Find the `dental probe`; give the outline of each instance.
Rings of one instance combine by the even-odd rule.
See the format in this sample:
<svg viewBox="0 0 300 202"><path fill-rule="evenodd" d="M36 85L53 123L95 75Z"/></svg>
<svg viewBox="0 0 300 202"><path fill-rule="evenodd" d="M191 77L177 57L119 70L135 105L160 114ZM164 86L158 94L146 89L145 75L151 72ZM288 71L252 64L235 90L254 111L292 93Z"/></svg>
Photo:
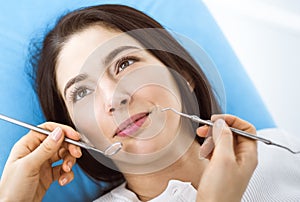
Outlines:
<svg viewBox="0 0 300 202"><path fill-rule="evenodd" d="M231 131L237 134L247 138L260 141L268 145L271 145L279 147L285 149L294 154L299 154L300 152L300 151L294 151L291 149L285 146L275 143L270 140L257 136L241 130L235 128L229 127ZM195 122L201 123L206 125L213 126L213 122L212 122L208 120L204 120L195 115L190 115L179 112L173 108L165 108L160 111L165 111L170 110L179 115L190 119Z"/></svg>

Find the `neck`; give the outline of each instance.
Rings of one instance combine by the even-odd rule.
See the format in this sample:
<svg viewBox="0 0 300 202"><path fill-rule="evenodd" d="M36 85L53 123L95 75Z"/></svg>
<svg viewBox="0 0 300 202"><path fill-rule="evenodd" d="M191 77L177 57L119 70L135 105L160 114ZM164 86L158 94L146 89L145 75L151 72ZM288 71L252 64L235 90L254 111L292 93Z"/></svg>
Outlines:
<svg viewBox="0 0 300 202"><path fill-rule="evenodd" d="M127 188L131 190L136 193L140 200L145 201L150 200L162 193L166 188L170 180L174 179L186 182L191 182L195 189L197 189L198 185L207 161L203 160L199 160L199 149L200 145L195 141L194 141L188 151L179 159L174 163L168 167L162 170L158 171L154 173L138 175L136 174L124 174L127 182Z"/></svg>

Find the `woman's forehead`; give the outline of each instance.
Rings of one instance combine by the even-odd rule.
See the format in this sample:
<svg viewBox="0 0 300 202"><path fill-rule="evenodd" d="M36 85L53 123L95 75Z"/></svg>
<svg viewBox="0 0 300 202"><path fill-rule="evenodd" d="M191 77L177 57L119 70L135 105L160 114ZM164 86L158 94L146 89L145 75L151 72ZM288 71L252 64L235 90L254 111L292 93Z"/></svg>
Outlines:
<svg viewBox="0 0 300 202"><path fill-rule="evenodd" d="M82 71L82 67L88 58L96 56L98 61L104 63L107 55L115 50L120 49L120 47L133 47L142 48L138 42L128 35L119 31L111 29L112 28L108 29L102 26L96 25L88 28L80 32L73 35L64 43L60 53L58 57L56 69L57 86L58 86L60 92L62 92L64 86L69 79L77 75Z"/></svg>

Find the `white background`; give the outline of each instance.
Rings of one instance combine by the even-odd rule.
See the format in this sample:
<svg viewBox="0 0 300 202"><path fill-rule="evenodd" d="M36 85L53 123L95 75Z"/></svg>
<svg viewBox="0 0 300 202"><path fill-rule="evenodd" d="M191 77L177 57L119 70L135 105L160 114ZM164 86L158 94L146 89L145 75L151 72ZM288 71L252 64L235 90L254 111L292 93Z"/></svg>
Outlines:
<svg viewBox="0 0 300 202"><path fill-rule="evenodd" d="M298 116L300 112L300 1L298 0L203 0L221 28L241 62L245 68L275 121L277 125L281 128L298 135L298 126L300 126L300 120Z"/></svg>

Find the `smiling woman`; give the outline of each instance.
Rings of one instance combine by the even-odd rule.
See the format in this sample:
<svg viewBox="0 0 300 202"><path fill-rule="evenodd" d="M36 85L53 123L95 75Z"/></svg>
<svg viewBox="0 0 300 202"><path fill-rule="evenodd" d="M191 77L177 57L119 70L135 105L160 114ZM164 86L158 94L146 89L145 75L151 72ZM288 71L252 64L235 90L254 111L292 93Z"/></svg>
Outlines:
<svg viewBox="0 0 300 202"><path fill-rule="evenodd" d="M115 141L120 141L121 135L125 152L139 151L145 153L154 152L153 145L159 149L164 148L170 140L162 135L158 139L148 140L161 131L169 135L175 134L176 128L179 124L179 118L172 114L159 112L161 107L171 106L182 111L181 97L185 98L186 107L182 110L190 108L188 112L197 114L200 109L203 119L209 119L212 113L220 112L211 110L219 108L218 107L205 77L198 65L180 45L157 22L141 13L130 8L122 6L101 6L82 10L69 14L60 21L57 26L46 38L39 62L39 67L37 73L37 83L40 100L47 119L52 120L74 126L87 137L90 142L103 149ZM79 161L90 175L102 180L113 178L115 171L106 175L99 167L94 175L89 166L96 168L97 162L93 163L89 158L86 163L83 156ZM142 128L151 127L133 144L125 144L124 136L133 136ZM191 93L187 93L187 82L195 88L194 93L198 99L196 103L187 103ZM176 82L167 67L172 69L183 77ZM56 48L49 50L48 41L53 44L54 38L59 52L53 54ZM178 153L166 164L159 162L162 168L179 158ZM141 114L150 114L133 125L131 120L139 118ZM58 63L51 65L45 61L56 55L57 59L51 58ZM45 87L49 89L53 94L44 94ZM165 127L166 120L172 120L168 117L174 117L172 121ZM186 144L190 145L193 139L190 139ZM185 85L176 85L180 81ZM196 137L200 143L202 138ZM57 86L58 91L52 87ZM177 91L180 86L181 92ZM137 18L144 20L133 20ZM57 78L52 80L47 78Z"/></svg>
<svg viewBox="0 0 300 202"><path fill-rule="evenodd" d="M162 112L162 108L171 107L183 112L196 114L205 119L210 119L212 114L221 112L209 82L199 66L183 47L156 21L139 11L125 6L111 5L101 5L87 8L71 12L59 20L56 26L46 37L38 58L36 79L38 92L43 110L47 119L73 126L83 135L81 136L101 150L114 142L122 141L123 149L111 159L84 151L82 157L77 161L82 168L94 178L111 182L126 179L126 187L136 194L134 200L148 200L152 199L161 200L165 197L170 197L164 190L171 185L187 186L182 182L190 182L188 193L182 194L188 200L196 200L196 189L201 187L202 194L197 199L214 197L215 193L206 192L206 187L211 187L206 182L204 172L205 168L209 169L208 161L198 161L199 151L208 129L204 127L200 128L197 136L195 131L199 126L181 118L171 112ZM232 183L242 189L227 196L227 200L240 199L244 191L256 164L256 145L254 141L240 139L244 143L242 147L247 147L251 160L247 160L241 169L247 168L247 172L243 172L244 180ZM228 115L227 120L235 119L233 123L254 133L255 129L248 123ZM224 126L224 131L215 134L232 135L226 128L223 120L214 129ZM117 200L119 196L114 196L109 194L99 200ZM119 189L123 192L127 190L123 184ZM200 182L202 174L204 179L205 185ZM237 153L241 149L237 143L236 148ZM179 179L174 184L171 179ZM132 196L127 196L129 200L133 200ZM142 185L147 182L147 189ZM45 89L50 93L44 94ZM230 146L225 148L234 149Z"/></svg>
<svg viewBox="0 0 300 202"><path fill-rule="evenodd" d="M214 90L200 66L178 42L178 41L157 22L143 13L130 7L117 5L100 5L76 10L62 17L46 36L42 47L36 56L36 78L37 90L45 116L49 120L69 125L79 131L81 136L71 128L57 123L46 123L41 126L53 131L48 139L31 131L15 146L1 179L0 194L3 198L33 201L41 199L53 181L58 180L61 185L65 185L73 179L72 167L76 159L85 172L94 178L119 186L96 201L104 201L236 201L263 198L254 188L260 185L264 187L265 183L257 183L260 172L250 181L257 164L257 149L256 142L240 136L234 136L227 125L255 135L256 130L250 123L231 115L211 115L221 112ZM102 150L115 142L122 142L123 146L121 151L111 158L83 150L81 154L75 146L62 144L64 136L77 140L82 138ZM197 115L206 120L214 122L212 128L195 124L169 111L162 111L166 107L171 107L180 112ZM7 187L17 187L18 195L12 195ZM63 158L63 165L52 167L52 163ZM15 171L21 167L27 167L22 171ZM10 173L18 173L17 179ZM38 188L32 189L31 183Z"/></svg>
<svg viewBox="0 0 300 202"><path fill-rule="evenodd" d="M10 154L0 181L0 200L29 201L47 201L92 201L126 179L126 183L110 193L116 197L134 200L154 198L160 193L170 198L159 199L163 201L177 201L175 197L192 201L198 191L198 199L209 200L211 196L222 196L222 200L234 201L240 199L255 159L247 160L255 155L255 151L245 158L239 151L237 144L230 145L232 139L219 130L216 123L209 133L220 134L228 140L217 144L213 152L199 163L198 154L205 155L209 150L205 150L215 138L208 136L204 144L199 145L194 139L196 133L203 138L209 127L200 127L190 133L162 133L162 129L151 133L152 127L160 122L159 127L179 118L170 113L161 112L160 107L152 101L162 104L171 99L175 101L181 111L202 114L198 104L186 104L188 96L201 97L201 93L197 96L194 92L198 90L189 74L181 72L194 65L192 60L185 58L187 54L175 45L162 30L155 28L159 34L141 33L123 30L130 25L123 23L127 18L132 29L136 21L148 21L140 15L133 19L130 13L121 7L115 7L122 19L113 18L116 24L121 23L122 30L103 25L101 7L86 9L93 15L78 15L76 20L68 17L62 20L72 29L56 29L57 17L80 7L108 3L120 3L132 6L153 17L165 26L180 43L193 56L207 76L211 85L215 87L215 75L210 70L217 68L226 90L226 96L217 96L225 112L235 114L251 122L257 127L259 135L289 146L289 137L278 130L259 130L275 126L243 68L202 1L174 1L170 0L158 1L105 0L93 1L63 1L55 0L43 2L32 0L32 4L12 0L3 2L0 8L2 17L0 33L1 83L0 88L3 95L0 101L1 113L32 124L39 124L45 121L35 97L32 78L24 73L24 63L28 52L34 54L34 48L27 51L29 39L42 40L51 28L58 32L46 45L48 51L58 48L57 53L45 60L45 64L56 66L52 72L46 72L50 85L46 88L41 87L41 94L59 93L61 100L54 98L55 105L50 105L53 114L63 114L55 120L64 120L66 111L83 137L101 148L117 139L124 142L124 148L111 161L84 150L78 166L74 159L80 156L80 149L62 142L63 136L78 140L78 134L71 128L55 123L45 123L40 126L53 132L48 139L32 131L25 135L26 130L1 121L1 151L0 166L1 174L9 152ZM277 148L258 144L260 162L244 193L243 201L299 201L299 158ZM104 29L111 35L116 34L115 39L127 34L127 40L135 39L129 44L119 39L119 44L112 46L113 38L102 44L87 44L93 38L82 38L81 44L73 49L76 54L61 56L62 52L70 43L71 38L78 36L88 29L97 26ZM70 76L66 82L77 76L84 75L85 79L75 83L68 90L68 96L64 95L64 89L58 89L56 74L57 63L69 57L69 70L82 66L79 71ZM104 110L104 103L110 103L100 95L108 88L114 89L112 100L122 108L113 107ZM104 59L113 51L126 45L140 48L136 50L127 50L116 55L105 65ZM229 125L239 128L243 122L227 115L225 119ZM86 45L95 46L82 60L84 64L77 64ZM193 144L187 144L184 140L176 145L174 140L181 135L190 139ZM141 63L149 64L148 58L152 56L163 64L155 65L141 65ZM79 125L85 121L92 126L83 134ZM183 36L197 43L202 49L191 47L189 42L182 40ZM170 159L169 167L165 160L173 152L178 152L178 158ZM173 80L177 83L166 89L165 82ZM143 98L146 102L140 103L141 93L145 94L148 89L150 94ZM99 114L100 110L111 111L113 119L107 114ZM166 96L153 96L151 92L163 92ZM249 163L243 167L231 159ZM175 125L170 127L168 132L176 131L179 126ZM70 110L60 107L62 103L71 106ZM78 26L80 20L88 26ZM228 194L235 194L236 198L228 198ZM82 167L96 179L82 171ZM166 139L155 140L166 134ZM91 19L102 20L93 24ZM91 109L84 113L78 109ZM134 172L135 167L140 168L139 172ZM113 15L112 12L106 12L107 16ZM106 134L102 132L112 127ZM17 144L16 140L25 136ZM62 161L51 164L60 158ZM72 25L71 19L78 24ZM153 26L152 22L148 22L149 27ZM254 151L247 148L242 151ZM95 32L103 32L96 28ZM180 119L180 123L188 120ZM106 181L96 180L106 178ZM179 37L173 33L180 33ZM215 116L211 120L216 122ZM148 166L151 170L145 170Z"/></svg>
<svg viewBox="0 0 300 202"><path fill-rule="evenodd" d="M103 28L96 26L85 31L85 34L80 33L81 37L75 36L78 41L70 40L73 44L80 43L84 40L93 47L87 49L95 50L91 55L83 58L88 58L82 67L79 65L73 68L69 68L70 65L62 58L58 64L57 72L64 72L64 74L57 74L58 89L63 89L64 83L69 83L79 76L81 79L74 82L66 92L65 102L73 122L79 131L86 135L91 142L96 145L100 143L103 145L103 141L95 140L102 134L107 137L108 142L117 141L119 137L133 136L143 125L149 125L151 120L151 128L146 131L151 131L151 135L162 128L161 123L166 122L160 119L161 113L156 109L158 105L162 106L171 105L178 108L179 97L179 92L174 92L175 82L171 75L163 64L129 36L121 33L110 32ZM77 54L73 46L69 46L68 49L63 49L62 54L71 55L71 51ZM89 43L87 39L96 38L92 36L97 36L97 43ZM122 139L125 152L128 146ZM169 96L169 90L176 96ZM165 79L163 80L159 79L158 75ZM78 61L77 64L81 64L84 62ZM136 147L130 146L136 149L143 146ZM70 79L64 75L70 75ZM176 122L171 125L176 126ZM160 100L163 96L164 100Z"/></svg>

